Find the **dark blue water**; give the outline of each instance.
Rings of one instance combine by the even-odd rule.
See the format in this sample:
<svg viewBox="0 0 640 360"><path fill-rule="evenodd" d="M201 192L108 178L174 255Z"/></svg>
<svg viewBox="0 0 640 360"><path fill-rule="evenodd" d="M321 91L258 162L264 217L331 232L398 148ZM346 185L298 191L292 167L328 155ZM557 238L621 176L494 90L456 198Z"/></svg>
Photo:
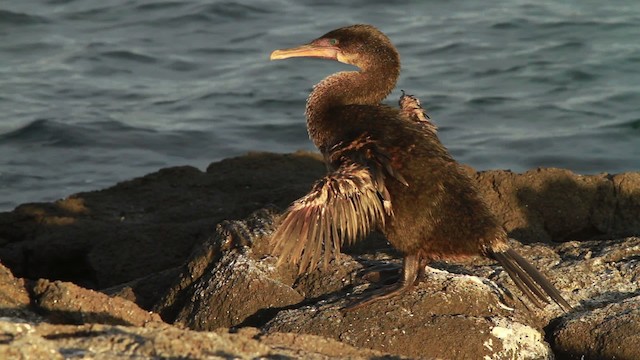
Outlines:
<svg viewBox="0 0 640 360"><path fill-rule="evenodd" d="M23 202L53 200L79 191L102 188L167 166L188 164L202 168L213 161L255 150L283 152L314 148L307 138L303 113L305 99L313 84L332 72L349 68L343 64L307 59L268 62L271 50L301 44L339 26L361 22L375 24L392 38L402 55L403 73L390 102L395 103L402 88L420 97L440 129L440 137L456 158L479 169L507 168L518 172L541 166L563 167L582 173L640 171L640 1L408 1L400 5L390 1L353 1L347 6L341 1L274 1L48 0L10 0L0 3L0 210L7 210Z"/></svg>

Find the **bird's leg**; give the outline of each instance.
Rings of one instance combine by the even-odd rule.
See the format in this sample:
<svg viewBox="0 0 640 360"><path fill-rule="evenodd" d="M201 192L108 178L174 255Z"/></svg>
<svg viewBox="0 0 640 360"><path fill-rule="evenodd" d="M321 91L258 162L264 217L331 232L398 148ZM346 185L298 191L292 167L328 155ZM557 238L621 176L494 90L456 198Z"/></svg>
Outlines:
<svg viewBox="0 0 640 360"><path fill-rule="evenodd" d="M419 258L419 262L418 274L415 281L416 286L420 281L425 280L427 276L426 272L426 269L429 263L429 260L424 258Z"/></svg>
<svg viewBox="0 0 640 360"><path fill-rule="evenodd" d="M393 284L385 286L367 293L361 298L347 305L343 310L346 311L351 311L370 304L379 300L387 299L398 295L406 291L411 289L414 285L418 276L420 266L422 262L418 254L414 254L410 255L406 255L403 260L402 278L400 280Z"/></svg>
<svg viewBox="0 0 640 360"><path fill-rule="evenodd" d="M400 265L393 263L384 263L370 266L366 268L361 271L361 278L369 282L381 284L391 284L396 282L400 280L400 277L402 268Z"/></svg>
<svg viewBox="0 0 640 360"><path fill-rule="evenodd" d="M400 281L402 273L402 266L395 263L383 263L370 266L361 271L361 278L369 282L384 284L391 284ZM427 278L426 269L429 263L429 259L421 258L420 262L418 275L414 284L416 285Z"/></svg>

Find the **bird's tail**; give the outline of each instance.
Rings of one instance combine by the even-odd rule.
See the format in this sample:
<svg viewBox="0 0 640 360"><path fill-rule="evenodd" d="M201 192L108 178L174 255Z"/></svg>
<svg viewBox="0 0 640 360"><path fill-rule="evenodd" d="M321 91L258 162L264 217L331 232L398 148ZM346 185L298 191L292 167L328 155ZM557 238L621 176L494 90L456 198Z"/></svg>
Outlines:
<svg viewBox="0 0 640 360"><path fill-rule="evenodd" d="M532 265L514 250L510 248L505 251L496 252L492 252L491 256L500 263L520 290L537 306L542 308L544 304L549 304L549 297L560 306L563 310L568 311L572 309L568 302L564 299L558 290Z"/></svg>

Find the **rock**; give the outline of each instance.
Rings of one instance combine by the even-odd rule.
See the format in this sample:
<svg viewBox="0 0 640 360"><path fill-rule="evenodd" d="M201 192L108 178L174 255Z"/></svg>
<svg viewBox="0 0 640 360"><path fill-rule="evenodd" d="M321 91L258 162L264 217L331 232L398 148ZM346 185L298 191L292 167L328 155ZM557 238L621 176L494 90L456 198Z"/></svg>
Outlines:
<svg viewBox="0 0 640 360"><path fill-rule="evenodd" d="M5 359L13 359L34 360L45 359L60 360L65 358L63 353L56 348L51 342L43 337L36 334L36 328L34 324L25 322L21 319L15 318L0 318L0 358Z"/></svg>
<svg viewBox="0 0 640 360"><path fill-rule="evenodd" d="M389 359L398 360L405 359L405 357L395 356L381 352L364 348L356 348L334 340L322 337L310 335L287 333L272 333L260 335L259 339L263 343L285 352L290 358L297 359L315 359L330 358L343 359L347 358L352 359Z"/></svg>
<svg viewBox="0 0 640 360"><path fill-rule="evenodd" d="M640 237L631 237L630 238L605 241L568 242L557 247L556 251L562 260L555 266L557 273L555 285L571 291L571 298L585 308L591 308L603 306L613 301L615 302L640 292Z"/></svg>
<svg viewBox="0 0 640 360"><path fill-rule="evenodd" d="M0 359L66 359L70 358L97 359L217 358L286 358L337 359L345 357L357 359L372 358L390 358L387 354L373 350L361 349L317 336L275 333L264 335L254 328L244 328L236 333L220 330L216 332L198 332L184 329L161 322L158 316L144 311L125 299L115 298L68 283L57 281L39 280L32 283L14 277L8 269L0 265L0 337ZM41 312L44 317L37 315L34 311ZM129 326L107 324L125 324Z"/></svg>
<svg viewBox="0 0 640 360"><path fill-rule="evenodd" d="M292 332L318 335L337 340L353 346L374 349L413 358L498 359L545 359L552 358L551 350L539 330L512 320L520 316L500 302L493 289L476 277L455 275L443 273L418 286L411 293L350 312L343 313L340 308L346 304L342 296L339 301L334 297L308 306L281 312L263 328L266 332Z"/></svg>
<svg viewBox="0 0 640 360"><path fill-rule="evenodd" d="M261 341L259 332L248 329L238 333L218 332L200 332L182 329L167 325L161 325L150 327L134 327L94 324L90 324L78 326L8 322L4 319L0 319L0 359L93 359L100 360L123 359L141 360L148 359L245 359L272 358L339 359L345 356L356 359L375 358L384 358L386 354L375 351L358 349L333 341L312 336L280 334L273 334Z"/></svg>
<svg viewBox="0 0 640 360"><path fill-rule="evenodd" d="M527 244L512 241L511 245L544 273L576 308L566 315L553 303L540 310L525 300L503 270L492 261L477 259L464 263L435 263L428 279L406 294L345 314L339 308L373 284L374 274L362 275L377 265L399 264L400 256L375 234L334 259L327 269L300 276L292 266L275 267L268 240L278 211L297 199L326 171L319 156L306 153L286 155L254 154L214 163L205 172L189 167L170 168L99 191L76 194L54 203L24 204L0 217L0 358L61 358L233 357L259 357L324 358L400 356L427 358L549 358L553 356L640 358L637 347L623 345L636 340L640 247L640 228L640 173L583 176L559 169L537 169L519 175L506 171L469 172L511 235Z"/></svg>
<svg viewBox="0 0 640 360"><path fill-rule="evenodd" d="M564 318L553 331L552 337L556 350L561 357L568 359L613 359L628 360L640 358L640 296L634 296L618 302L612 303L600 308L579 311Z"/></svg>
<svg viewBox="0 0 640 360"><path fill-rule="evenodd" d="M309 190L312 183L323 175L326 170L318 154L302 153L283 155L255 153L211 164L205 173L191 167L168 168L103 190L76 194L54 203L25 204L8 213L0 213L0 260L20 278L47 278L68 281L93 289L104 289L120 285L183 264L196 244L200 244L210 236L216 224L226 219L240 219L271 203L282 209ZM491 206L513 237L525 242L546 242L619 237L640 234L640 202L640 173L583 176L559 169L539 169L520 174L497 170L476 173L470 168L469 173L473 176Z"/></svg>
<svg viewBox="0 0 640 360"><path fill-rule="evenodd" d="M606 237L622 237L640 234L640 217L632 214L640 214L640 173L631 173L612 175L605 174L585 176L575 174L567 170L550 168L531 170L519 175L508 171L491 171L472 173L491 208L514 238L526 242L581 240Z"/></svg>
<svg viewBox="0 0 640 360"><path fill-rule="evenodd" d="M598 345L603 344L612 349L623 341L635 341L637 337L634 326L638 301L640 273L640 237L603 241L570 242L553 246L538 244L522 245L512 241L512 246L546 274L576 309L565 315L554 303L538 310L524 298L502 269L493 263L481 259L464 264L435 264L440 269L431 273L427 279L412 291L395 298L378 302L352 312L340 312L348 298L361 292L361 286L336 292L331 291L303 306L280 312L262 328L267 332L296 332L332 338L354 346L371 348L411 357L456 358L553 358L552 351L562 354L602 354L616 354ZM608 338L605 334L613 325L606 326L600 331L588 331L583 327L574 330L583 334L573 342L575 333L565 331L546 338L551 342L545 342L545 332L554 331L556 324L563 324L577 314L591 312L618 301L625 301L627 308L617 306L606 312L609 319L619 317L622 324L613 322L621 329L616 338ZM640 351L635 347L627 346L625 358L640 358ZM590 326L595 327L603 324L604 315L596 318ZM514 296L523 300L511 299L498 289L505 289ZM570 323L580 324L585 319L579 318ZM582 346L581 352L575 352L576 343ZM324 276L331 276L331 268ZM623 300L634 295L633 299Z"/></svg>
<svg viewBox="0 0 640 360"><path fill-rule="evenodd" d="M119 285L101 290L101 292L111 296L116 296L128 300L137 304L143 309L152 309L166 292L169 287L175 282L180 273L181 267L175 267L155 273L140 278Z"/></svg>
<svg viewBox="0 0 640 360"><path fill-rule="evenodd" d="M28 309L30 305L30 298L27 290L27 286L24 279L19 279L14 277L10 270L0 263L0 317L23 317L32 315L32 312Z"/></svg>
<svg viewBox="0 0 640 360"><path fill-rule="evenodd" d="M247 322L249 317L256 317L259 311L267 312L301 302L304 298L279 278L274 258L260 262L261 254L257 245L253 252L251 245L273 231L273 212L265 210L252 215L245 221L226 221L221 224L214 235L194 251L192 257L188 260L174 285L169 289L163 299L155 306L155 310L162 314L165 320L179 324L198 330L212 330L222 327L233 327Z"/></svg>
<svg viewBox="0 0 640 360"><path fill-rule="evenodd" d="M262 328L266 332L294 332L317 335L335 339L357 347L366 347L414 358L454 358L458 359L493 358L541 359L553 357L552 349L544 339L544 329L564 314L557 305L551 304L542 309L537 308L520 293L504 271L493 262L481 259L461 264L437 263L425 281L419 284L411 291L391 299L377 302L352 312L342 312L341 308L351 299L361 293L364 285L347 286L340 291L330 290L321 296L308 300L307 305L280 312ZM552 282L557 285L570 302L577 304L576 300L572 298L573 284L557 280L567 273L578 274L584 271L577 261L563 260L553 246L541 244L521 245L514 241L511 246L545 272ZM360 262L374 264L393 260L381 258L365 260L358 256ZM621 277L617 283L611 283L612 288L624 286L625 279ZM335 268L331 267L324 275L330 277ZM340 263L331 266L342 267Z"/></svg>
<svg viewBox="0 0 640 360"><path fill-rule="evenodd" d="M79 193L53 203L37 203L18 206L14 211L0 214L0 260L20 278L46 278L70 281L88 288L101 289L115 286L173 267L181 266L195 246L209 237L216 224L226 219L244 218L250 213L271 203L283 207L308 190L310 183L324 174L324 166L317 155L302 153L287 155L257 153L238 158L225 160L210 165L205 173L189 166L164 169L137 179L123 182L106 190Z"/></svg>
<svg viewBox="0 0 640 360"><path fill-rule="evenodd" d="M158 315L141 309L134 303L119 297L111 297L95 291L84 289L72 283L57 281L52 282L45 279L40 279L35 284L32 291L35 306L35 310L47 315L48 321L55 323L72 324L99 323L103 324L124 325L143 326L149 323L162 321Z"/></svg>

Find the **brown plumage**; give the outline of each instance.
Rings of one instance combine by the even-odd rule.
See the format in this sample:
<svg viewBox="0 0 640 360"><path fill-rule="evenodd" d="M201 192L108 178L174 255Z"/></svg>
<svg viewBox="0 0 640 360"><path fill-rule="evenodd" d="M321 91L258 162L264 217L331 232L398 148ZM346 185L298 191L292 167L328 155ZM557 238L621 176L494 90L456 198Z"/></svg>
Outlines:
<svg viewBox="0 0 640 360"><path fill-rule="evenodd" d="M307 125L310 137L324 155L330 172L316 183L309 194L293 203L286 212L272 239L275 253L279 254L280 262L289 261L298 264L301 272L310 271L321 262L325 264L340 251L340 245L361 239L372 230L379 229L392 245L404 255L401 281L373 293L351 305L351 309L402 293L413 286L426 263L433 260L453 260L480 255L495 259L502 265L521 291L538 307L551 298L565 310L572 308L555 288L531 265L508 246L506 233L490 212L471 181L437 138L436 127L429 121L416 97L402 96L399 109L380 104L395 86L400 70L399 55L387 37L371 25L354 25L332 31L306 45L272 52L271 60L295 57L315 57L335 60L356 66L360 70L340 72L327 77L314 87L306 106Z"/></svg>
<svg viewBox="0 0 640 360"><path fill-rule="evenodd" d="M400 111L402 115L419 124L427 131L435 133L437 131L437 127L430 121L431 119L426 112L422 107L420 101L415 96L407 94L402 90L402 94L399 100Z"/></svg>

